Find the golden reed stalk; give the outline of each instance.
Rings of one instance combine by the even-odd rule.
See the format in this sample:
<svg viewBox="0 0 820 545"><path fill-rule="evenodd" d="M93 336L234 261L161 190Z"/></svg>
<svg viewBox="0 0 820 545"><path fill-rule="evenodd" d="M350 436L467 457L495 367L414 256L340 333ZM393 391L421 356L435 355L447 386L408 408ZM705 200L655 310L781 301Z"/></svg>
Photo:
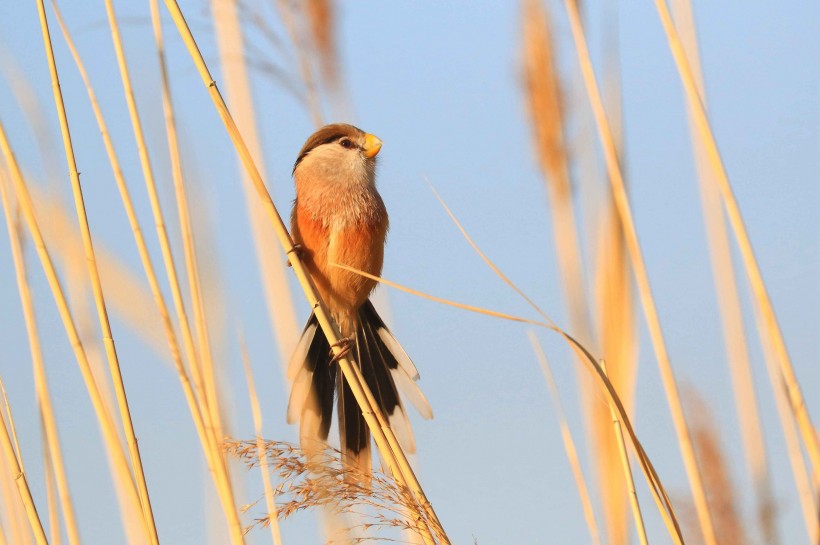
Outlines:
<svg viewBox="0 0 820 545"><path fill-rule="evenodd" d="M53 468L58 496L66 527L69 545L79 545L80 539L66 474L55 416L45 370L31 293L29 286L21 244L21 238L14 220L4 180L0 184L0 195L6 219L15 270L16 280L25 322L32 361L36 395L41 416L46 456L49 462L45 467L46 473L50 473L49 467ZM59 536L59 523L55 534ZM52 532L55 523L52 519Z"/></svg>
<svg viewBox="0 0 820 545"><path fill-rule="evenodd" d="M706 545L717 545L713 524L706 501L705 490L684 415L680 396L668 353L632 215L611 132L598 88L576 2L572 0L564 0L579 61L596 122L614 198L623 227L629 254L635 274L641 301L664 387L699 520Z"/></svg>
<svg viewBox="0 0 820 545"><path fill-rule="evenodd" d="M716 292L718 300L728 362L733 386L736 412L739 421L747 468L753 482L757 505L757 517L766 543L775 545L778 541L774 518L775 503L767 462L767 456L748 352L737 285L731 255L731 250L720 200L720 194L713 178L704 147L697 133L691 110L688 109L690 131L698 176L703 214L706 228ZM690 0L674 0L672 7L675 15L675 24L679 32L698 87L699 95L705 107L706 97L698 49L696 28Z"/></svg>
<svg viewBox="0 0 820 545"><path fill-rule="evenodd" d="M797 422L801 437L809 456L815 475L820 474L820 440L813 426L788 354L787 348L769 297L746 229L705 110L704 104L699 98L695 78L665 1L656 0L655 4L682 81L690 109L708 158L713 168L716 182L723 198L723 202L737 241L761 319L758 323L761 337L768 339L777 361L793 415Z"/></svg>
<svg viewBox="0 0 820 545"><path fill-rule="evenodd" d="M8 166L18 202L42 266L84 381L102 432L114 473L114 478L121 483L125 492L123 510L130 513L139 512L140 527L144 529L146 541L148 535L136 486L114 423L109 413L95 380L86 353L45 243L36 218L32 201L24 181L18 164L12 150L2 123L0 123L0 148Z"/></svg>
<svg viewBox="0 0 820 545"><path fill-rule="evenodd" d="M207 67L176 0L165 0L166 5L224 124L263 204L280 242L288 255L294 271L320 324L337 356L342 355L337 343L340 336L323 303L318 296L304 265L293 250L293 242L271 198L248 149ZM378 448L395 477L413 491L418 501L420 520L438 520L417 479L386 418L379 409L357 366L353 365L349 359L342 357L338 361L368 424ZM424 534L426 542L431 545L436 542L429 531ZM440 542L450 544L446 535L437 535Z"/></svg>
<svg viewBox="0 0 820 545"><path fill-rule="evenodd" d="M80 225L91 282L100 323L101 332L124 432L127 442L145 524L151 543L157 545L159 541L138 446L134 430L108 316L96 261L75 158L55 60L43 0L37 0L37 4L45 50L48 62L56 108L58 114L74 199Z"/></svg>

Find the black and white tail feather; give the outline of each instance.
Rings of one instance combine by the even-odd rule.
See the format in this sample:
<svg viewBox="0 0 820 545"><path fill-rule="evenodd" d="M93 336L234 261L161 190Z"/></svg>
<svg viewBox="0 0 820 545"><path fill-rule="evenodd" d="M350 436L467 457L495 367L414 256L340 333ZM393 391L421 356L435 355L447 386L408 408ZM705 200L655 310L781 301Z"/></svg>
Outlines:
<svg viewBox="0 0 820 545"><path fill-rule="evenodd" d="M359 406L345 378L332 358L330 345L315 316L311 314L288 368L288 377L293 383L287 411L288 424L300 422L300 444L305 451L325 448L333 414L334 397L336 399L341 447L345 463L357 467L367 475L371 469L370 433ZM369 299L359 308L354 343L350 355L359 367L367 384L405 452L415 453L414 437L400 397L399 391L413 404L423 418L432 419L432 411L427 400L416 383L419 377L417 369L377 313Z"/></svg>

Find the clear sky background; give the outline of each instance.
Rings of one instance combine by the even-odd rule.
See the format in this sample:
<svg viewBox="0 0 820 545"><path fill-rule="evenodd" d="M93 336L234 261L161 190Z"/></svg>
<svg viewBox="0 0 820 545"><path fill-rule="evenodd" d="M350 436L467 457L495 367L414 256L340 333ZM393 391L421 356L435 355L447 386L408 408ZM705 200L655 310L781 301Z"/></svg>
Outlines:
<svg viewBox="0 0 820 545"><path fill-rule="evenodd" d="M481 248L561 325L567 325L545 189L535 161L522 87L520 5L514 1L419 0L382 2L360 0L338 2L338 43L350 108L345 119L382 138L378 184L392 218L383 276L435 295L532 318L534 314L469 248L433 195L426 180L434 184ZM523 326L460 311L395 291L386 292L393 330L421 371L421 384L437 416L430 423L412 415L418 448L417 472L453 543L489 545L572 544L590 541L550 400ZM713 128L815 424L820 417L820 312L820 5L811 2L696 2L694 6ZM622 77L626 168L636 223L674 367L679 383L697 389L714 413L744 516L751 526L753 511L715 300L681 86L652 2L623 2L617 11L588 2L591 47L598 69L613 52L601 37L617 28ZM208 246L208 276L218 281L223 306L210 310L225 327L217 344L234 436L249 439L253 432L235 330L242 326L262 398L266 437L294 441L297 431L283 422L288 393L264 305L233 149L172 24L165 18L170 68L192 192L210 214L198 242ZM221 524L194 430L173 368L115 316L113 326L161 537L166 544L222 543ZM33 248L27 252L47 364L84 544L99 545L124 542L96 421ZM25 169L40 185L71 197L34 2L0 2L0 116ZM82 85L55 26L53 36L95 240L144 277ZM154 252L159 257L102 2L60 3L95 84ZM0 244L0 369L15 417L34 495L44 513L45 490L40 467L40 435L29 356L5 229ZM313 128L305 108L266 74L254 73L254 90L270 188L281 213L287 214L293 194L290 172L297 152ZM173 203L147 2L117 2L126 48L167 212ZM641 318L636 429L673 499L687 497L688 490L654 356ZM760 350L752 334L752 365L760 398L783 544L808 542ZM539 334L553 365L576 440L584 444L573 359L556 335ZM183 2L182 7L219 82L218 59L206 2ZM9 84L10 79L32 86L26 96L39 110L53 147L43 155ZM564 10L551 3L567 86L577 81L577 66ZM285 544L321 543L314 516L302 513L283 525ZM643 482L640 491L652 543L668 540ZM250 473L239 501L249 504L262 494L257 473ZM260 56L281 64L283 55L252 34ZM579 196L602 186L602 180L578 180ZM570 112L587 109L586 99L569 92ZM309 312L294 282L294 294L301 322ZM247 542L267 544L268 533L255 529ZM592 477L585 446L580 447L588 478ZM272 3L259 2L271 20ZM746 295L747 325L754 327Z"/></svg>

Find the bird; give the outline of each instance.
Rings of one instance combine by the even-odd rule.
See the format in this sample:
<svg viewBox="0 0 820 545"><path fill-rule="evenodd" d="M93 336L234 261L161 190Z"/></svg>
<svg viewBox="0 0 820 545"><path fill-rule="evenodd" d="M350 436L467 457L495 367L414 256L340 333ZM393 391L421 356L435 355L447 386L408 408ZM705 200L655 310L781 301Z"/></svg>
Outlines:
<svg viewBox="0 0 820 545"><path fill-rule="evenodd" d="M322 127L309 137L299 152L292 171L296 192L291 218L291 233L295 246L321 298L342 335L342 347L357 366L405 452L415 453L415 441L399 391L413 404L424 419L433 417L429 403L417 384L419 377L417 368L382 320L369 298L377 282L358 274L333 266L340 263L376 276L381 276L389 221L385 204L376 187L376 158L383 144L380 139L350 124L334 123ZM292 385L287 411L287 423L299 423L300 447L309 453L326 447L333 416L335 401L343 466L357 468L361 475L370 475L372 464L370 432L358 403L331 350L331 345L312 312L290 361L287 373Z"/></svg>

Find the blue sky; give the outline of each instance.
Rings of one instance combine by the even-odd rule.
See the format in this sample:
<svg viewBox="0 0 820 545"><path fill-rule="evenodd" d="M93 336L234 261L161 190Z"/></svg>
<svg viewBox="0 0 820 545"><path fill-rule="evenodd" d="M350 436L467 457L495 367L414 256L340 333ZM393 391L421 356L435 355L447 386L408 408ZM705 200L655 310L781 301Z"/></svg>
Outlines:
<svg viewBox="0 0 820 545"><path fill-rule="evenodd" d="M383 276L436 295L531 318L533 313L470 249L432 195L427 180L435 186L482 249L561 325L567 325L545 190L534 159L521 85L520 8L516 2L414 0L340 2L338 36L343 78L353 113L346 119L383 139L378 183L392 219ZM394 331L421 371L421 384L437 416L429 422L413 417L418 449L418 474L454 543L517 544L589 542L581 510L560 440L556 418L522 326L473 315L393 291L386 292ZM820 384L820 283L820 148L820 7L809 2L784 6L758 1L737 4L697 2L695 12L712 124L815 424L820 406L811 394ZM746 517L752 512L710 270L681 86L652 3L628 2L617 12L588 4L591 47L598 69L608 46L600 37L617 23L622 71L626 169L637 227L677 378L700 392L714 413ZM224 307L212 310L227 326L218 353L229 395L234 436L248 438L253 432L234 329L243 326L263 402L267 437L293 441L296 431L285 424L286 387L262 299L233 148L169 20L166 38L189 178L202 205L209 211L210 230L200 232L213 254L207 273L219 280ZM173 370L115 316L113 325L163 543L205 544L219 522L193 427ZM28 255L47 363L85 544L121 543L117 509L94 417L33 250ZM39 105L54 148L43 157L4 76L0 82L0 115L26 171L45 187L70 195L34 2L7 2L0 6L0 52L23 72ZM55 28L55 44L95 241L142 274L83 88ZM9 393L35 497L44 506L44 486L40 471L38 415L6 233L0 236L0 347L0 372ZM145 228L152 225L101 2L61 5L96 86ZM271 190L281 213L287 214L293 193L290 171L297 151L313 129L306 110L266 76L255 73L254 91ZM173 208L158 89L147 3L119 3L126 48L166 210ZM688 491L653 353L641 319L636 429L666 486L679 498ZM750 351L770 454L782 543L805 543L806 537L760 349ZM577 441L583 441L573 361L558 337L540 334L554 369ZM204 2L185 2L182 6L218 81L217 55ZM566 15L559 3L551 4L567 85L578 79ZM282 526L286 544L321 543L313 517L304 514ZM663 528L644 486L640 490L652 543L665 543ZM253 473L238 496L250 503L261 491ZM603 179L578 180L580 196L602 187ZM570 110L585 111L586 101L572 93ZM300 321L309 311L294 283ZM268 535L256 530L248 543L265 543ZM746 324L754 327L746 291ZM271 47L262 50L281 63Z"/></svg>

